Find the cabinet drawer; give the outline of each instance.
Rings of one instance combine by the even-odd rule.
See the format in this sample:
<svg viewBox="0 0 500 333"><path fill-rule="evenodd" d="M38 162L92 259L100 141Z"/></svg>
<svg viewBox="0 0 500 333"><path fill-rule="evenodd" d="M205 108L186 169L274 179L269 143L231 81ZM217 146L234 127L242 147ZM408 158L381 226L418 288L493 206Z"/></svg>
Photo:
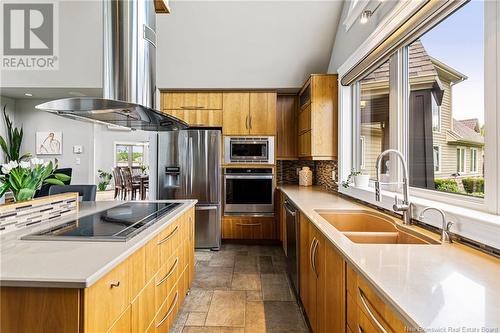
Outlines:
<svg viewBox="0 0 500 333"><path fill-rule="evenodd" d="M299 112L298 121L298 133L301 134L310 130L311 130L311 105L308 106L308 107L303 110Z"/></svg>
<svg viewBox="0 0 500 333"><path fill-rule="evenodd" d="M117 320L107 332L108 333L121 333L132 332L136 332L138 331L131 330L131 307L129 306L121 315Z"/></svg>
<svg viewBox="0 0 500 333"><path fill-rule="evenodd" d="M304 157L310 156L312 155L311 148L311 130L300 135L299 136L298 140L299 152L299 156Z"/></svg>
<svg viewBox="0 0 500 333"><path fill-rule="evenodd" d="M222 109L222 93L216 92L167 92L162 94L162 109Z"/></svg>
<svg viewBox="0 0 500 333"><path fill-rule="evenodd" d="M168 262L161 267L155 279L155 308L158 309L162 305L165 300L167 296L171 291L177 280L179 275L180 259L176 250L173 255L169 258Z"/></svg>
<svg viewBox="0 0 500 333"><path fill-rule="evenodd" d="M404 332L406 327L395 312L378 296L367 282L367 281L358 275L353 269L348 266L347 273L347 285L348 297L351 297L357 305L358 309L357 311L361 311L364 315L365 319L369 321L375 328L379 324L388 332ZM351 329L356 329L356 327L351 327ZM348 307L348 312L350 311Z"/></svg>
<svg viewBox="0 0 500 333"><path fill-rule="evenodd" d="M132 332L145 332L150 325L153 320L155 316L156 311L154 299L155 299L155 281L153 278L144 288L138 296L132 303L132 318L131 322Z"/></svg>
<svg viewBox="0 0 500 333"><path fill-rule="evenodd" d="M157 238L154 238L148 242L145 246L145 260L146 282L153 278L158 271L160 267L159 262L159 247L160 247L157 243Z"/></svg>
<svg viewBox="0 0 500 333"><path fill-rule="evenodd" d="M276 239L276 225L274 217L261 217L257 218L247 217L231 217L227 216L223 217L222 234L222 239Z"/></svg>
<svg viewBox="0 0 500 333"><path fill-rule="evenodd" d="M85 289L84 296L85 332L104 332L108 330L112 324L128 306L130 301L129 268L129 262L125 261L103 277L92 286Z"/></svg>
<svg viewBox="0 0 500 333"><path fill-rule="evenodd" d="M180 110L164 110L164 112L175 117L184 121L191 126L204 127L222 127L222 110L195 109L186 110L182 109Z"/></svg>
<svg viewBox="0 0 500 333"><path fill-rule="evenodd" d="M175 285L165 301L162 305L155 319L155 333L164 333L168 332L178 311L180 302L179 297L179 292L176 284Z"/></svg>
<svg viewBox="0 0 500 333"><path fill-rule="evenodd" d="M159 234L157 238L157 242L159 254L159 263L160 267L165 264L172 254L177 248L180 240L182 217L176 221Z"/></svg>

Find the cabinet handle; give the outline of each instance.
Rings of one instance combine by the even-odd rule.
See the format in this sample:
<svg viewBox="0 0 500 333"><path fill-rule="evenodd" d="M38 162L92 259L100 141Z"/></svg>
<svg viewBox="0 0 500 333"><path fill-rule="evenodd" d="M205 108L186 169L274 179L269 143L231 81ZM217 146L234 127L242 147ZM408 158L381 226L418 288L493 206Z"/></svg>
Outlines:
<svg viewBox="0 0 500 333"><path fill-rule="evenodd" d="M164 318L156 325L156 328L158 328L163 325L163 324L171 314L173 311L178 300L178 291L176 291L176 294L174 300L170 306L168 311Z"/></svg>
<svg viewBox="0 0 500 333"><path fill-rule="evenodd" d="M252 118L250 114L249 116L249 127L251 130L252 126Z"/></svg>
<svg viewBox="0 0 500 333"><path fill-rule="evenodd" d="M249 224L241 223L236 223L236 225L241 226L261 226L261 223L247 223Z"/></svg>
<svg viewBox="0 0 500 333"><path fill-rule="evenodd" d="M316 239L314 237L310 244L309 255L310 265L312 270L314 271L313 261L312 258L312 250Z"/></svg>
<svg viewBox="0 0 500 333"><path fill-rule="evenodd" d="M169 271L156 285L158 286L160 285L170 277L173 273L178 264L180 258L176 257L175 263L174 263Z"/></svg>
<svg viewBox="0 0 500 333"><path fill-rule="evenodd" d="M316 259L317 249L319 244L319 240L316 239L315 246L314 244L312 257L313 263L313 268L315 273L318 278L319 276L319 272L317 271L316 264Z"/></svg>
<svg viewBox="0 0 500 333"><path fill-rule="evenodd" d="M384 333L388 333L387 331L377 319L374 315L370 309L368 305L368 301L367 301L365 296L364 293L360 287L358 287L358 293L359 295L363 306L369 315L369 316L371 319L376 325L380 331Z"/></svg>
<svg viewBox="0 0 500 333"><path fill-rule="evenodd" d="M171 233L167 236L161 240L157 242L157 245L159 245L169 240L178 230L179 226L177 225Z"/></svg>
<svg viewBox="0 0 500 333"><path fill-rule="evenodd" d="M192 110L197 109L204 109L204 106L182 106L179 108L184 109L194 109Z"/></svg>
<svg viewBox="0 0 500 333"><path fill-rule="evenodd" d="M358 324L358 329L359 333L364 333L364 329L359 325Z"/></svg>
<svg viewBox="0 0 500 333"><path fill-rule="evenodd" d="M112 288L119 287L120 285L120 281L113 281L111 282L110 283L110 287Z"/></svg>
<svg viewBox="0 0 500 333"><path fill-rule="evenodd" d="M247 114L245 122L246 129L249 129L248 121L249 117Z"/></svg>

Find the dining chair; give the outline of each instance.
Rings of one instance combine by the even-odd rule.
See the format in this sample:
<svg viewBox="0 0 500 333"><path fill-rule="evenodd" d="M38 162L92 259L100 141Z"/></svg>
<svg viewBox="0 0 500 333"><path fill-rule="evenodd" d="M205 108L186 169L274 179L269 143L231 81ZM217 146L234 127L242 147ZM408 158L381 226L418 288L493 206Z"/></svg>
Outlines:
<svg viewBox="0 0 500 333"><path fill-rule="evenodd" d="M128 167L121 167L120 170L123 181L125 193L125 199L128 194L130 191L130 198L131 200L135 200L136 196L136 194L139 190L141 185L137 182L133 181L131 169Z"/></svg>
<svg viewBox="0 0 500 333"><path fill-rule="evenodd" d="M120 194L120 199L124 200L125 198L125 192L123 180L119 167L115 167L112 169L114 181L115 194L114 192L114 199L116 199Z"/></svg>
<svg viewBox="0 0 500 333"><path fill-rule="evenodd" d="M49 188L49 195L52 195L64 193L70 193L75 192L79 194L80 201L95 201L96 199L97 185L54 185Z"/></svg>

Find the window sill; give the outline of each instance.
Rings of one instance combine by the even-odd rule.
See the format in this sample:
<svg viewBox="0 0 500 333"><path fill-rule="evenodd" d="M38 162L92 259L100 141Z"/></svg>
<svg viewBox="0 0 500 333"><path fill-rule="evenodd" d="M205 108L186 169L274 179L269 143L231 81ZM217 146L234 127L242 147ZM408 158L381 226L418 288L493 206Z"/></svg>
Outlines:
<svg viewBox="0 0 500 333"><path fill-rule="evenodd" d="M462 204L451 203L447 199L447 203L435 200L426 195L426 198L419 196L420 192L418 189L410 189L410 201L414 206L412 217L416 219L423 208L430 206L441 209L446 213L447 220L453 222L451 232L489 246L500 249L500 216L492 214L473 208L465 207L464 203L468 201L468 205L484 206L481 199L473 198L466 200L462 200ZM382 190L382 201L378 203L375 199L374 188L344 188L340 187L338 192L391 211L395 195L402 199L401 193ZM438 228L442 227L441 218L437 213L430 211L423 222Z"/></svg>

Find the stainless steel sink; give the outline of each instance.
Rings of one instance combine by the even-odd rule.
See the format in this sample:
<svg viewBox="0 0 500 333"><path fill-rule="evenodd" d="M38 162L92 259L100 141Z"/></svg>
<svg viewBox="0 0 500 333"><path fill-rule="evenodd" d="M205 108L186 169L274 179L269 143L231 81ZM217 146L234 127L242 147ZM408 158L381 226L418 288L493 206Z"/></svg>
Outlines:
<svg viewBox="0 0 500 333"><path fill-rule="evenodd" d="M440 244L424 236L420 237L411 233L401 229L392 218L380 213L366 210L316 210L316 212L334 227L341 232L354 243L373 244Z"/></svg>

